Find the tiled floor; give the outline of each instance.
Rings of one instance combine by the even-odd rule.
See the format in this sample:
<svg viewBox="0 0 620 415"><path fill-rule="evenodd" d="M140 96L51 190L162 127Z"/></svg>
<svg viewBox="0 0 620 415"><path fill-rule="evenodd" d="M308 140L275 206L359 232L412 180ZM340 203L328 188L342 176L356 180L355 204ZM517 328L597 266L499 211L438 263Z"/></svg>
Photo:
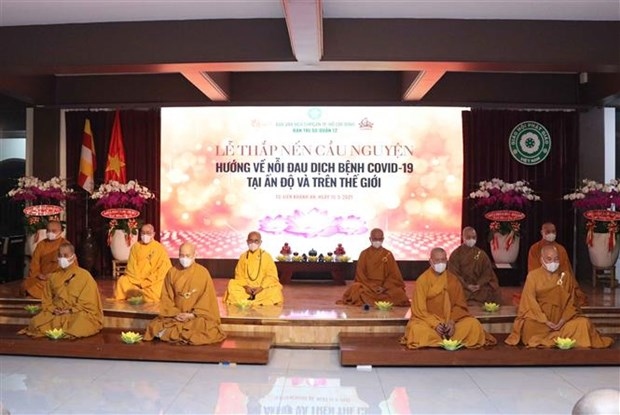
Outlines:
<svg viewBox="0 0 620 415"><path fill-rule="evenodd" d="M268 366L161 363L0 356L0 400L11 414L301 414L309 415L332 414L568 414L576 402L585 392L604 387L620 388L620 367L490 368L346 368L339 366L337 350L309 350L275 349Z"/></svg>

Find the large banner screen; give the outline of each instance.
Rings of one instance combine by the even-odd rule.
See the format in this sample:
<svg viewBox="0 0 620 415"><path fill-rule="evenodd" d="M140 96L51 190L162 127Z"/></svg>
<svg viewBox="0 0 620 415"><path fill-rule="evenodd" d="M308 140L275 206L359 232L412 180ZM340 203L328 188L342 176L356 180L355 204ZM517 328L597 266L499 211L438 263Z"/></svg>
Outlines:
<svg viewBox="0 0 620 415"><path fill-rule="evenodd" d="M275 257L286 242L300 255L313 249L325 255L341 244L353 260L369 245L368 234L373 227L381 227L385 232L385 245L400 260L425 260L433 246L441 246L450 251L460 243L463 153L462 152L461 108L391 107L200 107L198 108L162 108L161 217L162 242L172 257L178 256L178 246L185 241L197 243L199 258L237 258L247 247L245 242L248 231L261 231L264 248Z"/></svg>

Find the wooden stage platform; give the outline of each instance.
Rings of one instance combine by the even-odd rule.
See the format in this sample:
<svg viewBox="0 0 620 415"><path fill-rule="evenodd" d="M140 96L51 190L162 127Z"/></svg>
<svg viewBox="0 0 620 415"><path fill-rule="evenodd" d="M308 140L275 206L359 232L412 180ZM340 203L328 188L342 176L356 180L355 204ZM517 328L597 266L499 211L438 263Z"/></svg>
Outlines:
<svg viewBox="0 0 620 415"><path fill-rule="evenodd" d="M419 351L412 355L409 350L399 350L397 339L401 336L408 321L410 312L408 307L396 307L389 311L380 311L372 307L366 310L362 307L335 305L347 287L331 282L306 282L296 281L284 286L285 304L280 306L258 307L247 310L221 303L221 298L226 288L227 279L214 279L218 296L223 327L226 332L259 338L264 335L273 336L273 347L308 348L341 348L341 356L347 355L349 347L359 347L359 341L367 338L386 343L377 349L384 358L409 356L413 360L407 364L420 365ZM158 312L158 304L145 304L137 306L111 300L113 284L112 280L99 280L99 286L104 304L105 326L107 331L102 335L104 345L107 340L120 343L115 334L123 330L143 331L148 323ZM603 334L620 334L620 288L611 289L602 287L593 288L583 285L589 300L589 306L584 307L584 312ZM23 307L28 304L36 304L37 300L19 298L19 281L0 285L0 325L26 326L31 316ZM478 307L470 307L472 314L480 319L487 331L502 336L510 331L516 312L513 298L520 293L520 287L503 287L503 307L496 313L486 313ZM452 353L441 350L428 350L425 360L433 365L466 364L460 359L468 356L472 351L462 350ZM505 364L485 352L486 357L468 359L470 364L485 365L485 361L491 359L487 364ZM519 350L504 348L502 354L509 356L506 365L517 364ZM562 364L570 364L577 352L574 350L557 355L562 363L563 357L572 356ZM539 364L553 364L554 360L536 351L528 351L540 354ZM385 364L389 363L364 358L360 364ZM406 281L407 293L412 294L415 281ZM354 360L343 357L343 364L353 364ZM610 364L593 359L589 364ZM117 358L124 359L122 352ZM609 349L619 353L620 349Z"/></svg>

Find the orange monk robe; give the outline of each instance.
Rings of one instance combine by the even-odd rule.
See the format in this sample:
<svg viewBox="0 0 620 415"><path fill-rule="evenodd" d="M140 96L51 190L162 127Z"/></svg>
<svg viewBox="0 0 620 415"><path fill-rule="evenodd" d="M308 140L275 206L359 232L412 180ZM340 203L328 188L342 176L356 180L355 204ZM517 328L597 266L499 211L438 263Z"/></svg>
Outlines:
<svg viewBox="0 0 620 415"><path fill-rule="evenodd" d="M410 302L407 296L402 275L393 254L388 250L382 247L376 248L371 246L361 252L359 259L356 265L356 272L354 282L345 292L342 299L337 302L338 304L355 305L373 304L377 301L387 301L391 302L396 306L409 306ZM385 292L377 293L377 288L384 288Z"/></svg>
<svg viewBox="0 0 620 415"><path fill-rule="evenodd" d="M228 304L237 304L241 301L248 300L249 296L244 287L248 286L252 288L262 287L262 291L255 296L253 303L257 305L274 305L283 303L283 299L282 286L279 281L276 266L270 254L262 249L259 249L254 252L247 251L241 255L235 269L235 277L229 281L227 290L223 299Z"/></svg>
<svg viewBox="0 0 620 415"><path fill-rule="evenodd" d="M142 295L145 301L150 302L158 302L161 296L163 282L167 272L172 266L171 262L163 246L158 242L154 240L147 244L139 242L134 244L131 248L126 269L126 273L117 280L115 287L115 296L116 300L123 300L135 296Z"/></svg>
<svg viewBox="0 0 620 415"><path fill-rule="evenodd" d="M541 240L532 245L528 253L528 273L542 266L540 261L543 246L549 244L549 242ZM560 261L559 272L569 272L573 275L573 269L569 257L565 248L560 244L554 241L551 244L556 247ZM587 305L587 296L580 287L576 280L574 285L575 289L575 298L577 307L581 307Z"/></svg>
<svg viewBox="0 0 620 415"><path fill-rule="evenodd" d="M222 330L217 299L213 281L207 269L196 263L186 268L179 266L172 267L165 276L159 314L148 326L144 338L148 341L158 337L164 341L184 343L192 345L203 345L222 341L226 336ZM184 322L177 321L174 317L181 313L193 313L195 317Z"/></svg>
<svg viewBox="0 0 620 415"><path fill-rule="evenodd" d="M448 267L449 271L457 277L463 286L464 294L468 302L484 303L485 302L493 302L501 304L501 292L497 277L493 270L492 264L486 253L476 246L470 248L465 245L461 245L453 251L449 258ZM473 292L468 289L468 285L480 285L479 291Z"/></svg>
<svg viewBox="0 0 620 415"><path fill-rule="evenodd" d="M103 326L103 311L97 284L91 275L87 270L80 268L74 263L67 268L53 274L47 282L43 293L40 312L32 318L28 327L20 331L20 334L25 334L34 337L44 337L47 330L61 328L70 337L74 338L91 336L99 332ZM54 309L67 309L71 311L67 314L54 315Z"/></svg>
<svg viewBox="0 0 620 415"><path fill-rule="evenodd" d="M24 290L31 296L35 298L42 298L44 288L47 281L36 278L41 274L50 274L60 270L57 260L59 246L67 240L60 237L53 241L46 238L40 241L37 245L32 256L27 277L23 283Z"/></svg>
<svg viewBox="0 0 620 415"><path fill-rule="evenodd" d="M528 273L521 297L516 319L511 333L505 342L510 345L517 345L520 341L528 347L553 347L555 338L560 337L564 338L568 337L576 340L576 347L606 348L613 343L613 339L601 336L591 323L589 319L581 315L579 308L574 305L574 292L575 280L572 273L557 271L550 275L542 266L535 270ZM558 331L552 331L546 324L546 322L557 323L562 319L566 322Z"/></svg>
<svg viewBox="0 0 620 415"><path fill-rule="evenodd" d="M478 320L469 313L461 284L457 278L448 271L438 275L429 267L416 281L411 307L411 318L406 327L401 343L412 349L424 347L440 347L441 337L436 330L439 324L454 321L455 325L454 333L451 339L460 340L466 348L478 348L483 346L496 344L496 339L485 331Z"/></svg>

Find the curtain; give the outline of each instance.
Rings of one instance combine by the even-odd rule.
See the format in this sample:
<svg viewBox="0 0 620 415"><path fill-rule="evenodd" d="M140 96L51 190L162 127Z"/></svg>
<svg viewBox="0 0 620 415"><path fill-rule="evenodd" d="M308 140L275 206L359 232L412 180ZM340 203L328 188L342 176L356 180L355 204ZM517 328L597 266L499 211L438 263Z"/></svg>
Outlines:
<svg viewBox="0 0 620 415"><path fill-rule="evenodd" d="M578 116L576 112L552 111L484 110L474 109L462 113L464 154L463 192L464 197L462 214L463 226L473 226L477 231L479 240L487 240L489 222L484 218L483 213L468 196L472 191L476 190L480 181L498 178L510 182L526 179L542 200L534 203L526 213L527 217L521 224L521 233L520 250L517 267L523 281L527 273L527 255L530 246L540 238L540 226L547 221L555 223L558 232L557 240L567 248L570 257L572 257L574 234L574 214L570 203L562 200L563 195L573 190L577 181L578 149ZM551 135L551 151L547 158L539 164L531 166L522 164L513 158L509 150L509 137L512 130L516 125L525 121L535 121L544 125ZM484 245L490 256L489 244Z"/></svg>
<svg viewBox="0 0 620 415"><path fill-rule="evenodd" d="M157 108L150 110L120 110L120 119L125 152L127 180L137 180L151 190L156 196L160 194L160 174L161 144L160 134L161 126L160 112ZM96 155L95 189L103 180L115 111L68 111L65 118L67 143L66 148L67 176L68 184L76 188L84 125L87 117L90 121L94 139ZM96 201L88 200L88 193L80 188L76 192L76 197L67 203L67 238L79 248L84 239L87 226L93 230L97 256L92 271L94 275L111 275L111 256L107 243L107 221L100 216L100 209L93 207ZM153 223L157 232L159 229L159 203L151 200L141 212L139 220L143 223Z"/></svg>

